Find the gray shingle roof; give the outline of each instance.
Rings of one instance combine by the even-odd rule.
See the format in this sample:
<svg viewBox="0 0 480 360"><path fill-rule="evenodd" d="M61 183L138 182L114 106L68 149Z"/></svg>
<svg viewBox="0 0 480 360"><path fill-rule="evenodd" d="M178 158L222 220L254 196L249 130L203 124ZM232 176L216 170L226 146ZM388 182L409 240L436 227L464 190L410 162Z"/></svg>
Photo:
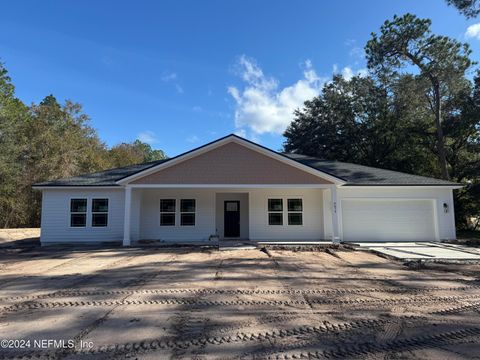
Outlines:
<svg viewBox="0 0 480 360"><path fill-rule="evenodd" d="M316 158L298 154L280 154L288 158L346 181L346 186L385 186L389 185L406 186L433 186L439 186L458 185L460 184L433 178L419 176L398 172L343 162L323 160ZM73 177L38 183L33 186L119 186L116 182L122 179L157 165L175 159L175 157L169 159L134 165L88 174ZM234 135L229 135L225 137L217 140L198 148L177 156L178 157L194 151L229 137L235 137L270 151L274 151Z"/></svg>
<svg viewBox="0 0 480 360"><path fill-rule="evenodd" d="M99 172L76 176L74 177L59 179L51 181L37 183L33 186L120 186L115 182L121 179L152 167L167 160L160 160L152 162L134 165L118 168L110 169Z"/></svg>
<svg viewBox="0 0 480 360"><path fill-rule="evenodd" d="M414 175L400 172L371 167L350 163L335 161L325 160L298 154L282 154L289 158L301 163L339 178L347 182L347 186L385 186L389 185L406 186L437 186L460 185L456 183L439 179Z"/></svg>

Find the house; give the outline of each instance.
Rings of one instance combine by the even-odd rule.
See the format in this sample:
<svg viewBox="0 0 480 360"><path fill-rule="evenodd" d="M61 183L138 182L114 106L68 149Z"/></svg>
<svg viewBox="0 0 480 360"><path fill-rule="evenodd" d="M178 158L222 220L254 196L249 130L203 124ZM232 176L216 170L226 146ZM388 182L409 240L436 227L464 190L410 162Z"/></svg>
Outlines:
<svg viewBox="0 0 480 360"><path fill-rule="evenodd" d="M322 160L304 155L279 153L235 135L229 135L173 158L36 184L33 187L42 191L41 244L63 243L122 242L126 246L140 240L159 240L167 242L205 242L215 235L221 239L247 239L257 241L309 241L328 240L349 242L362 241L428 241L456 238L452 190L461 187L452 182L341 162Z"/></svg>

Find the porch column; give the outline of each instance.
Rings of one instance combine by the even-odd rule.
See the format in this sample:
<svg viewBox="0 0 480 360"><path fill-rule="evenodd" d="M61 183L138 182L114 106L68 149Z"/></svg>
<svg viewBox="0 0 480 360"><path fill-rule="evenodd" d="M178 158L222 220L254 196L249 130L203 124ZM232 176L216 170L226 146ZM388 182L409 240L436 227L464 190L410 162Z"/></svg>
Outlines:
<svg viewBox="0 0 480 360"><path fill-rule="evenodd" d="M335 185L333 185L330 189L331 197L331 201L332 223L332 242L337 244L340 243L339 228L339 216L338 205L337 189Z"/></svg>
<svg viewBox="0 0 480 360"><path fill-rule="evenodd" d="M131 197L132 189L128 184L125 188L125 195L124 210L125 208L124 217L124 229L123 246L130 246L131 242L130 240L131 232L131 225L130 227L131 221Z"/></svg>

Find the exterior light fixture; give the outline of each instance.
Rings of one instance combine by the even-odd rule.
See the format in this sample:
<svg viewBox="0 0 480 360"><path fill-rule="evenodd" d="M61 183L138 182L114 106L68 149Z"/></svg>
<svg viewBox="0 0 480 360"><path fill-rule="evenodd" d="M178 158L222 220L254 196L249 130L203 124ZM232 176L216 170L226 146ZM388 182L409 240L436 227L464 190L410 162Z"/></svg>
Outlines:
<svg viewBox="0 0 480 360"><path fill-rule="evenodd" d="M445 213L448 213L448 209L449 207L447 203L443 203L443 208Z"/></svg>

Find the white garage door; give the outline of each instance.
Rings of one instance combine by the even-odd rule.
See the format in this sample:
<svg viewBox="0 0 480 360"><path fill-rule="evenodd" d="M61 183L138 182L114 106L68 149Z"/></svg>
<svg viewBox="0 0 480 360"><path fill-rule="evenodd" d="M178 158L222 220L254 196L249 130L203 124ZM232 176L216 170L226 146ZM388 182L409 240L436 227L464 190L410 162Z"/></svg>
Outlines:
<svg viewBox="0 0 480 360"><path fill-rule="evenodd" d="M341 204L342 206L342 215L343 237L343 241L430 241L435 240L434 209L432 200L411 200L381 199L377 200L363 199L344 199Z"/></svg>

